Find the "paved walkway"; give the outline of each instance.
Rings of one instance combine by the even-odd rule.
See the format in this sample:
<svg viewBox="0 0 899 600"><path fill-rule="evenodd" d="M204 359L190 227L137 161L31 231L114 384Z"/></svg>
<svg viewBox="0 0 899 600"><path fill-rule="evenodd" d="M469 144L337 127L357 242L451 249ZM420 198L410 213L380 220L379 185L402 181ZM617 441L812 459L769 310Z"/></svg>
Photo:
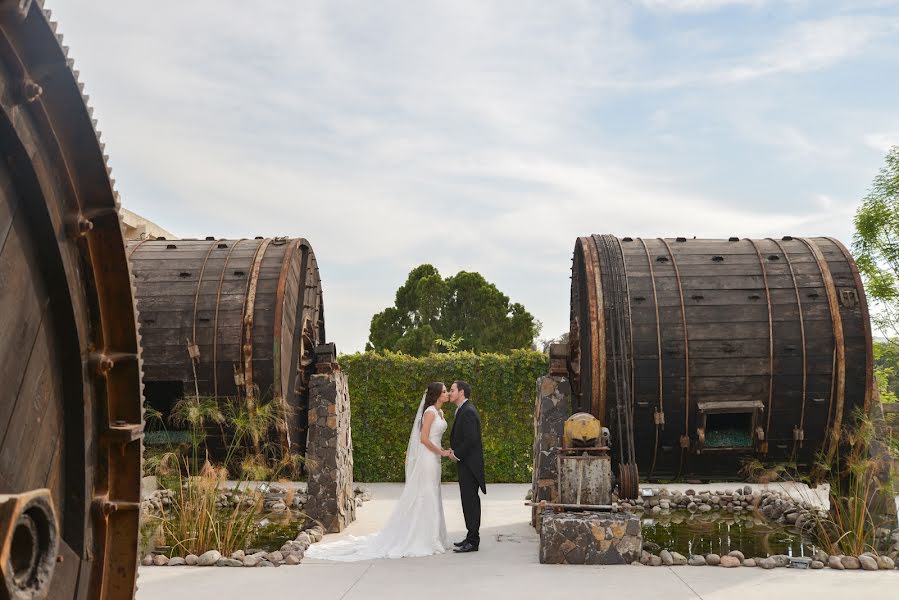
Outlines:
<svg viewBox="0 0 899 600"><path fill-rule="evenodd" d="M665 600L758 598L794 600L811 594L814 600L887 599L899 597L899 571L873 573L780 569L765 571L755 568L728 569L713 567L599 567L540 565L537 556L537 535L529 525L530 511L522 502L529 485L490 485L484 498L481 552L461 555L451 553L425 558L371 561L356 563L332 563L307 559L298 567L256 568L141 567L137 600L249 600L307 598L318 600L367 600L417 598L424 600L502 598L511 600L598 597L619 600L661 598ZM344 533L326 536L326 540L338 539L346 534L363 535L377 530L387 517L402 487L398 484L368 484L374 497L359 510L357 521ZM464 525L456 483L442 486L448 528L454 540L464 538Z"/></svg>

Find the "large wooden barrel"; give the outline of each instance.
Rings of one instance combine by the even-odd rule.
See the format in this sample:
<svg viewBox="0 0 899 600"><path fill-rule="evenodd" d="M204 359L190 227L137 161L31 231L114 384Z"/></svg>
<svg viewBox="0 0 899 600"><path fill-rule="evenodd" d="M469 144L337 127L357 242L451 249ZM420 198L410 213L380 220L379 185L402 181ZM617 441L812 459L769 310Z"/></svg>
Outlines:
<svg viewBox="0 0 899 600"><path fill-rule="evenodd" d="M838 447L840 432L856 408L867 408L871 400L873 359L870 325L864 291L855 263L846 248L833 238L731 239L635 239L596 235L577 239L574 253L571 295L570 370L574 392L573 409L591 412L610 427L616 460L649 478L738 479L742 465L750 460L797 463L801 469L810 467L821 450L828 456Z"/></svg>
<svg viewBox="0 0 899 600"><path fill-rule="evenodd" d="M319 272L312 246L303 238L261 238L232 240L208 238L204 240L161 240L130 242L128 250L134 276L143 348L145 395L148 403L167 415L175 401L185 395L254 401L283 403L289 413L289 428L279 442L293 453L305 454L308 380L314 369L314 348L325 341L324 313ZM223 449L212 436L207 444L214 457L220 458Z"/></svg>
<svg viewBox="0 0 899 600"><path fill-rule="evenodd" d="M129 276L115 196L99 140L75 72L48 16L37 2L3 2L0 8L0 236L0 541L0 597L71 599L131 599L135 590L140 495L142 418L138 342Z"/></svg>

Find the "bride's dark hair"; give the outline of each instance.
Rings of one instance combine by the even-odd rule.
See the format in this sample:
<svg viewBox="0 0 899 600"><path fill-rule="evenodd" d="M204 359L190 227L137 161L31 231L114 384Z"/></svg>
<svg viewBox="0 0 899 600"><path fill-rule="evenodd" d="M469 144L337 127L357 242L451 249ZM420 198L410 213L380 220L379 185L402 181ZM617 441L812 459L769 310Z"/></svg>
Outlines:
<svg viewBox="0 0 899 600"><path fill-rule="evenodd" d="M427 386L424 404L422 408L422 416L428 407L435 405L442 394L445 387L444 382L432 382Z"/></svg>

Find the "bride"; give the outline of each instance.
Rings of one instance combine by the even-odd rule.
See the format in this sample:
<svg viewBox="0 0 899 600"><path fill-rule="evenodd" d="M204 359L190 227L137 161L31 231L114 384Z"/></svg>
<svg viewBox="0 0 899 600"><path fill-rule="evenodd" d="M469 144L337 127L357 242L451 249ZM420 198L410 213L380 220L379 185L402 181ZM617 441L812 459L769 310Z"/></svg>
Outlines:
<svg viewBox="0 0 899 600"><path fill-rule="evenodd" d="M449 397L444 383L435 382L429 384L416 413L407 449L405 467L405 484L401 495L384 528L376 533L361 537L350 536L335 542L314 544L307 549L305 557L341 561L354 561L383 558L418 557L441 553L452 547L446 528L441 495L441 457L451 457L451 450L441 448L441 439L447 428L442 409Z"/></svg>

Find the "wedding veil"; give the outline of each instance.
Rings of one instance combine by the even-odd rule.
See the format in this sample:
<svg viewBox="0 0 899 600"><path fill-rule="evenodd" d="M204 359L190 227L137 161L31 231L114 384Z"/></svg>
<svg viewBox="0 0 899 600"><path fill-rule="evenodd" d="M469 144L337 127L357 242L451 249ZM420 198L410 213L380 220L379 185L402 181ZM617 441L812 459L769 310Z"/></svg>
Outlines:
<svg viewBox="0 0 899 600"><path fill-rule="evenodd" d="M427 393L425 391L420 403L413 423L407 448L405 466L405 477L407 482L411 479L411 475L413 471L421 450L422 445L420 440L421 432L421 422L423 413L423 409Z"/></svg>

